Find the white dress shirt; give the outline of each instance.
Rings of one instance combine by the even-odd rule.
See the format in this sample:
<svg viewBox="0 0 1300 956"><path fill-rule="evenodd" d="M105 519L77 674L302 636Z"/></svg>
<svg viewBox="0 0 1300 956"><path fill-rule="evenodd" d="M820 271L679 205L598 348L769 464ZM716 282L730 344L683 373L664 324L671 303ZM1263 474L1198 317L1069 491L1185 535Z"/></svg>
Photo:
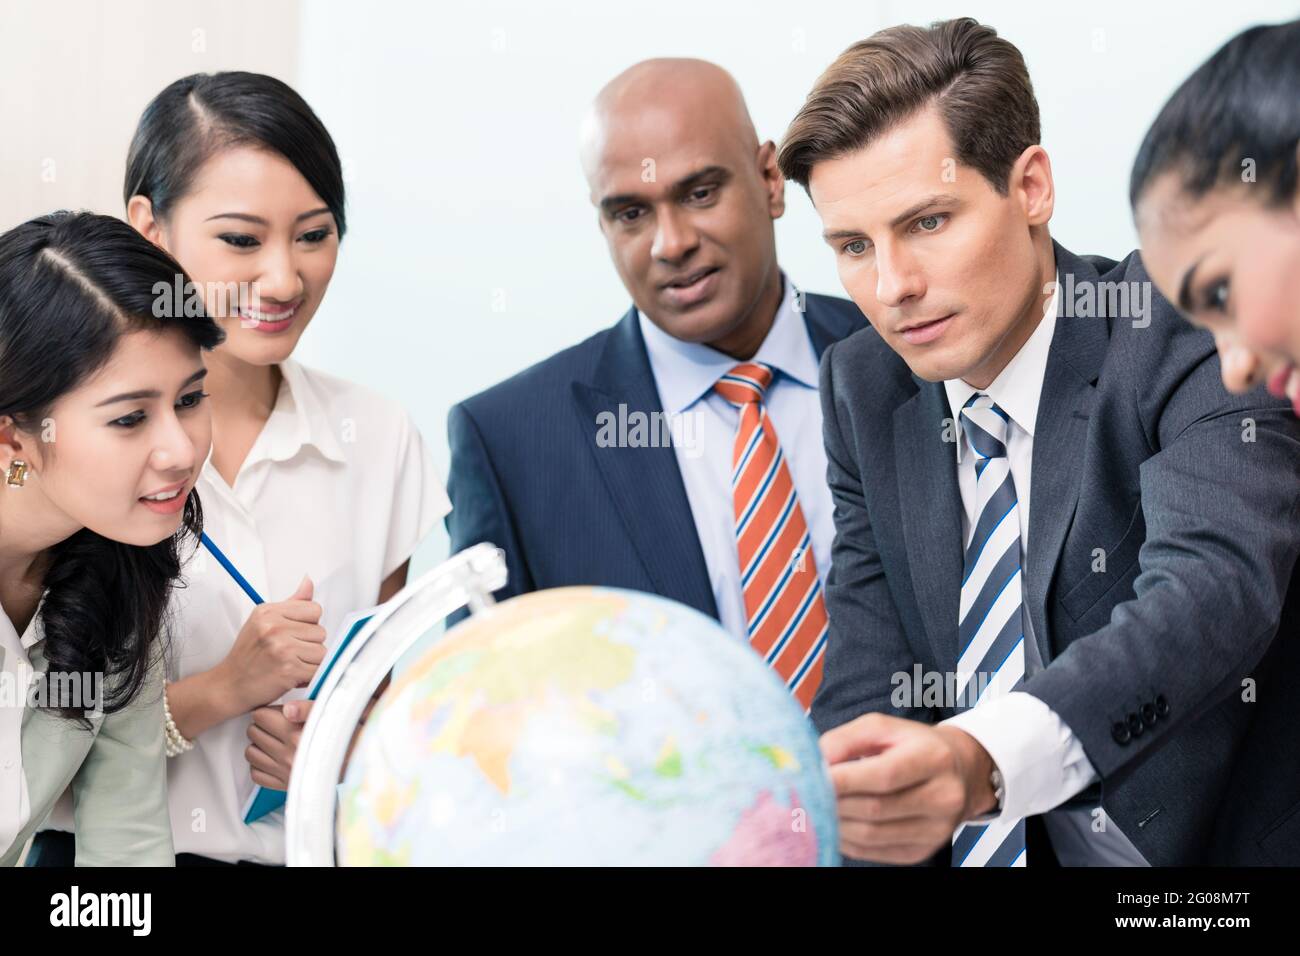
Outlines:
<svg viewBox="0 0 1300 956"><path fill-rule="evenodd" d="M1079 740L1061 718L1037 697L1025 692L1012 692L997 698L983 698L975 707L944 721L970 734L984 747L1004 777L1003 816L1015 818L1045 813L1044 824L1061 865L1148 865L1144 858L1112 820L1105 818L1103 830L1096 830L1096 808L1076 807L1054 809L1099 779ZM1017 496L1023 567L1031 546L1028 535L1034 431L1051 342L1056 325L1060 291L1058 286L1042 320L1025 344L987 388L978 390L960 379L943 382L954 419L974 393L987 394L1010 418L1007 445L1009 465ZM958 481L963 513L963 550L969 545L976 520L976 493L975 454L968 454L964 430L958 420L955 424ZM1026 679L1044 668L1026 605L1022 605Z"/></svg>
<svg viewBox="0 0 1300 956"><path fill-rule="evenodd" d="M639 313L640 326L663 408L671 423L675 454L694 520L722 627L748 642L749 638L740 575L731 481L735 437L740 411L712 389L719 378L741 362L708 346L676 340ZM795 307L801 299L795 286L783 275L783 297L766 337L751 361L771 366L775 374L765 396L766 409L780 442L810 535L814 560L823 588L830 563L833 534L833 502L826 481L827 470L818 387L818 359L802 312Z"/></svg>
<svg viewBox="0 0 1300 956"><path fill-rule="evenodd" d="M371 390L289 360L281 364L282 382L275 407L230 487L207 461L198 482L206 532L266 602L285 600L307 574L315 584L313 600L322 605L327 654L340 636L338 626L349 613L376 604L382 581L409 559L418 544L452 507L419 433L401 406ZM284 810L275 811L250 824L243 823L243 808L254 786L244 754L251 717L243 714L199 733L192 750L168 760L169 802L176 853L189 852L222 860L284 863ZM185 586L174 592L168 681L211 669L224 659L255 605L205 549L199 548L184 565ZM61 814L51 825L72 830L70 815ZM286 693L280 701L307 696L305 689Z"/></svg>
<svg viewBox="0 0 1300 956"><path fill-rule="evenodd" d="M0 609L0 686L0 858L4 855L29 822L32 809L22 759L22 727L29 687L33 676L33 669L27 650L43 638L38 607L20 638L7 614Z"/></svg>

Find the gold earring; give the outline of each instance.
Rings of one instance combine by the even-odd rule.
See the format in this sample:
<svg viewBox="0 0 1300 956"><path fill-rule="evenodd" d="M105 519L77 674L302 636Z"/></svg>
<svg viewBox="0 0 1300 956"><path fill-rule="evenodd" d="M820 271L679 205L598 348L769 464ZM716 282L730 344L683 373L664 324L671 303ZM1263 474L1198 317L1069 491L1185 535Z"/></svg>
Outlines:
<svg viewBox="0 0 1300 956"><path fill-rule="evenodd" d="M27 478L28 466L26 462L20 459L14 459L8 469L6 477L6 484L15 487L23 487Z"/></svg>

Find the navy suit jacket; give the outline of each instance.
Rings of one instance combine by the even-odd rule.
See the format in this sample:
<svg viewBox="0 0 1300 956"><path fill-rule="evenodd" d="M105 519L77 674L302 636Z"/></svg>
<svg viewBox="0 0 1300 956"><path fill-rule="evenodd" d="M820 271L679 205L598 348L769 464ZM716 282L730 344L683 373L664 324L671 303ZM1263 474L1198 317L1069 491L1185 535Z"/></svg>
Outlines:
<svg viewBox="0 0 1300 956"><path fill-rule="evenodd" d="M1101 781L1078 799L1105 810L1151 864L1300 864L1300 591L1296 577L1300 537L1300 428L1287 403L1259 392L1233 397L1223 390L1213 338L1185 322L1154 292L1147 324L1110 313L1109 283L1149 283L1137 252L1121 262L1073 255L1054 247L1063 290L1092 290L1100 316L1058 314L1035 425L1025 598L1044 667L1022 685L1061 717L1080 741ZM945 420L954 419L942 383L920 380L872 328L833 346L822 359L820 396L837 530L825 595L831 624L823 678L811 711L821 731L872 711L937 722L955 711L895 697L896 674L956 671L962 551L961 503L953 445L943 440Z"/></svg>
<svg viewBox="0 0 1300 956"><path fill-rule="evenodd" d="M554 586L585 585L618 587L660 594L718 618L708 572L674 450L670 447L597 447L598 416L603 413L663 412L634 307L615 325L451 408L448 421L451 461L448 488L453 507L446 520L452 552L485 541L504 549L509 579L498 599ZM818 358L832 344L868 325L859 310L848 300L806 293L804 318ZM465 615L463 611L448 619L452 624Z"/></svg>

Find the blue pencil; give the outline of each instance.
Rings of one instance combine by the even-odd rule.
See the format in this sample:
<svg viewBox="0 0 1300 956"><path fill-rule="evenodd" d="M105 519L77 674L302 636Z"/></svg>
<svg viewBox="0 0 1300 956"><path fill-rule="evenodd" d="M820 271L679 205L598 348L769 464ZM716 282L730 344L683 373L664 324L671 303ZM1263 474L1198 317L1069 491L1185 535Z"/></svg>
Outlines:
<svg viewBox="0 0 1300 956"><path fill-rule="evenodd" d="M226 556L212 541L204 531L201 535L201 542L217 560L233 579L252 600L256 604L264 603L262 598L240 573Z"/></svg>

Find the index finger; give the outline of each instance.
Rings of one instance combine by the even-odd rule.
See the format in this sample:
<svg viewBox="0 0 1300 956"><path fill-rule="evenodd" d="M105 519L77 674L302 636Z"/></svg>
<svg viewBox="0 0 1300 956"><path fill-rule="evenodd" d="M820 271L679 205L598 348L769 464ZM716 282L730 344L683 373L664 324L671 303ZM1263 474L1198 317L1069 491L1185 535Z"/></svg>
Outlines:
<svg viewBox="0 0 1300 956"><path fill-rule="evenodd" d="M899 744L881 753L833 764L829 769L837 797L856 794L887 795L911 788L931 777L930 768L920 753L904 744Z"/></svg>
<svg viewBox="0 0 1300 956"><path fill-rule="evenodd" d="M283 705L276 705L259 708L253 712L253 719L249 729L256 727L280 740L293 724L286 718L282 712Z"/></svg>
<svg viewBox="0 0 1300 956"><path fill-rule="evenodd" d="M823 756L830 765L856 757L873 756L887 748L892 740L889 723L891 718L877 713L868 713L832 729L821 735L819 742Z"/></svg>

